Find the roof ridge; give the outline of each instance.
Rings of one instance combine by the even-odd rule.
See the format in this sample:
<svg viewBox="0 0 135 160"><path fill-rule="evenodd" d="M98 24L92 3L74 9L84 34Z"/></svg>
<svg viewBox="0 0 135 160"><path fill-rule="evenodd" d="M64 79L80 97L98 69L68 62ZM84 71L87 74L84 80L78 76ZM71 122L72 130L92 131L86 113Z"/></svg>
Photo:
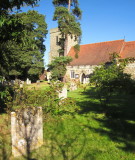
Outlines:
<svg viewBox="0 0 135 160"><path fill-rule="evenodd" d="M111 42L122 41L124 41L124 39L120 39L122 40L115 40L109 41L99 42L86 44L82 44L79 46L87 45L98 44ZM132 42L133 42L133 41L132 40Z"/></svg>
<svg viewBox="0 0 135 160"><path fill-rule="evenodd" d="M124 43L131 43L135 42L135 41L128 41L126 42Z"/></svg>

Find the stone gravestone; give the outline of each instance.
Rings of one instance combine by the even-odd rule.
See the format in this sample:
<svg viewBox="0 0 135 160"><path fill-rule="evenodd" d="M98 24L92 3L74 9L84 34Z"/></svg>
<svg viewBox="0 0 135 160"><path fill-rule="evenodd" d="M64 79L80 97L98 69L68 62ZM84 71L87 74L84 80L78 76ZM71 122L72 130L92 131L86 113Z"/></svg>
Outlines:
<svg viewBox="0 0 135 160"><path fill-rule="evenodd" d="M23 109L19 111L15 112L11 112L11 128L12 146L12 153L14 157L27 155L31 152L30 151L39 147L43 144L43 132L42 115L42 107L39 107L35 108L31 108Z"/></svg>
<svg viewBox="0 0 135 160"><path fill-rule="evenodd" d="M31 84L31 79L30 81L27 77L26 84Z"/></svg>
<svg viewBox="0 0 135 160"><path fill-rule="evenodd" d="M36 81L37 85L40 85L40 81L38 80Z"/></svg>
<svg viewBox="0 0 135 160"><path fill-rule="evenodd" d="M63 99L66 98L67 98L67 86L64 86L60 92L59 93L59 98Z"/></svg>
<svg viewBox="0 0 135 160"><path fill-rule="evenodd" d="M76 84L71 82L70 87L70 91L78 90L77 89L77 85Z"/></svg>

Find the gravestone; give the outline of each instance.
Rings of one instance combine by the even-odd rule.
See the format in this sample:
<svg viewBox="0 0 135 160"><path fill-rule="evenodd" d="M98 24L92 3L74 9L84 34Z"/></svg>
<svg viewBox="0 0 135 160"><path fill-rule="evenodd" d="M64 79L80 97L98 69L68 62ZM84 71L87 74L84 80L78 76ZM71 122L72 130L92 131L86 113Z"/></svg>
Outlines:
<svg viewBox="0 0 135 160"><path fill-rule="evenodd" d="M30 81L27 77L26 82L26 84L31 84L31 79Z"/></svg>
<svg viewBox="0 0 135 160"><path fill-rule="evenodd" d="M67 98L67 86L64 86L60 92L59 93L59 98L62 99Z"/></svg>
<svg viewBox="0 0 135 160"><path fill-rule="evenodd" d="M70 87L70 91L78 90L77 89L77 85L76 84L71 82Z"/></svg>
<svg viewBox="0 0 135 160"><path fill-rule="evenodd" d="M36 81L37 85L40 85L40 81L38 80Z"/></svg>
<svg viewBox="0 0 135 160"><path fill-rule="evenodd" d="M20 87L21 88L23 88L23 84L21 82Z"/></svg>
<svg viewBox="0 0 135 160"><path fill-rule="evenodd" d="M36 108L30 108L22 109L16 112L11 112L11 128L12 146L12 153L14 157L27 155L31 152L30 151L39 147L43 144L43 132L42 115L42 107L38 107Z"/></svg>

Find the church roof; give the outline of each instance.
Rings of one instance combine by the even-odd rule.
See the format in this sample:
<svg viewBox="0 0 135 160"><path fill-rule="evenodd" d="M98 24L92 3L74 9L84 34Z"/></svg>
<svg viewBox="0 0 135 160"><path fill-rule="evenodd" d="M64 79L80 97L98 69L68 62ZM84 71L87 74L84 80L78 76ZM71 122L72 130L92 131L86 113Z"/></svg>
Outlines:
<svg viewBox="0 0 135 160"><path fill-rule="evenodd" d="M131 57L135 58L135 41L128 41L130 42L125 42L124 45L124 47L121 53L120 54L121 58L130 58L128 57L132 58Z"/></svg>
<svg viewBox="0 0 135 160"><path fill-rule="evenodd" d="M70 55L73 59L73 60L70 64L71 66L82 65L99 65L110 61L109 56L110 58L110 54L115 52L119 54L122 57L120 58L135 57L135 41L127 42L126 42L123 40L116 40L114 41L110 41L97 43L82 45L80 45L80 50L78 54L78 58L75 58L75 54L74 47L71 48L68 54L69 57Z"/></svg>

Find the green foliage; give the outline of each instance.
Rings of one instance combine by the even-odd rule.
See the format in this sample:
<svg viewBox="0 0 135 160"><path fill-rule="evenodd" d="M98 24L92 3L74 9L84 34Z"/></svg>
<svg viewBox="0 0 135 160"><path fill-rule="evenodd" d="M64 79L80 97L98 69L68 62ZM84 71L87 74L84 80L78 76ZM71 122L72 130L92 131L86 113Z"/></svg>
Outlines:
<svg viewBox="0 0 135 160"><path fill-rule="evenodd" d="M72 58L70 57L57 57L51 62L52 63L48 65L49 69L51 72L51 76L52 80L63 80L63 78L66 72L66 68L67 64L71 62L72 60Z"/></svg>
<svg viewBox="0 0 135 160"><path fill-rule="evenodd" d="M53 3L55 7L55 10L53 20L58 21L58 26L59 30L61 33L62 39L61 43L63 43L64 44L59 46L61 46L61 50L64 51L64 55L66 55L67 50L68 36L69 36L75 40L78 40L78 37L80 37L82 33L81 32L80 23L78 21L81 17L81 11L78 6L78 0L69 1L65 0L53 0ZM64 42L63 40L64 38ZM70 10L71 9L73 10Z"/></svg>
<svg viewBox="0 0 135 160"><path fill-rule="evenodd" d="M0 113L11 111L10 108L7 107L7 104L12 101L13 90L10 86L6 86L0 85Z"/></svg>
<svg viewBox="0 0 135 160"><path fill-rule="evenodd" d="M21 9L19 8L25 5L32 5L32 6L36 5L39 0L1 0L0 3L0 14L2 12L3 14L4 11L8 11L9 9L12 10L15 6L17 9Z"/></svg>
<svg viewBox="0 0 135 160"><path fill-rule="evenodd" d="M14 77L20 76L24 79L28 77L32 78L36 76L37 76L37 78L44 68L43 59L45 48L44 44L43 43L47 33L47 29L46 31L47 26L45 22L45 17L37 12L35 11L29 11L26 13L14 14L4 23L1 28L2 29L0 33L1 38L0 51L1 51L0 58L0 64L1 72L0 74L5 76L7 77L12 76L16 76ZM8 25L6 24L10 22ZM4 32L6 29L6 33Z"/></svg>
<svg viewBox="0 0 135 160"><path fill-rule="evenodd" d="M95 84L96 88L96 90L100 99L100 100L103 105L107 105L109 103L110 99L113 94L126 93L130 92L130 93L134 90L135 84L135 82L132 80L130 75L125 73L124 72L124 66L121 64L118 65L113 63L112 64L108 66L104 65L101 66L96 68L95 69L93 76L90 78L90 82Z"/></svg>
<svg viewBox="0 0 135 160"><path fill-rule="evenodd" d="M77 43L74 47L75 54L75 58L78 58L80 56L78 54L80 50L80 45L78 44Z"/></svg>

